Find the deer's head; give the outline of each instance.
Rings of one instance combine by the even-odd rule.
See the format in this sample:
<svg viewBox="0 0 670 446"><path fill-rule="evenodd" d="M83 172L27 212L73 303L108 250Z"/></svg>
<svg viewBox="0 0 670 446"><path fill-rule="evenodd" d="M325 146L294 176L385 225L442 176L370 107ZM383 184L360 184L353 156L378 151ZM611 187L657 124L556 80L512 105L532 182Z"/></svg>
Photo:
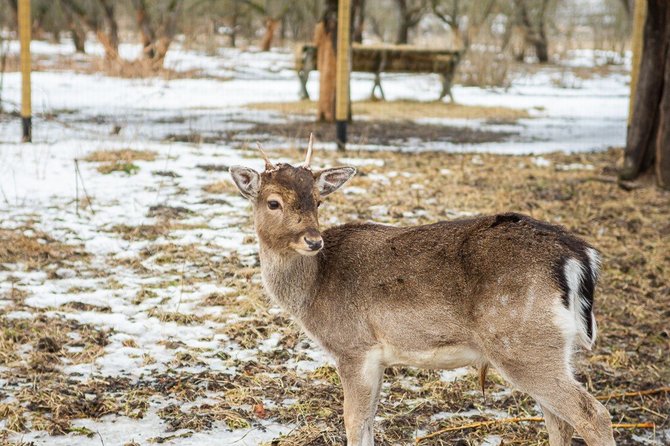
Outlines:
<svg viewBox="0 0 670 446"><path fill-rule="evenodd" d="M313 150L313 138L310 134L310 141L305 162L297 167L285 163L272 164L259 146L265 162L265 170L259 173L252 169L241 166L232 166L229 171L241 194L252 202L256 230L262 244L272 251L284 254L296 253L308 256L317 254L324 245L319 229L318 208L322 199L338 189L355 174L356 170L352 167L338 167L315 171L309 167Z"/></svg>

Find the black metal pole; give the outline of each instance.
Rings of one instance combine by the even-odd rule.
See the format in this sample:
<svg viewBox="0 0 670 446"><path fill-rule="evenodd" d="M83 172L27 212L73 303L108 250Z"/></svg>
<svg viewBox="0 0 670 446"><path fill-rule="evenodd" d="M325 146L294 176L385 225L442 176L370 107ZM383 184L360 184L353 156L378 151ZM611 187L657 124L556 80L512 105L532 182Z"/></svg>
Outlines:
<svg viewBox="0 0 670 446"><path fill-rule="evenodd" d="M347 141L347 126L348 122L345 120L336 120L336 141L338 150L345 150Z"/></svg>
<svg viewBox="0 0 670 446"><path fill-rule="evenodd" d="M31 142L32 140L32 118L30 117L23 117L21 118L22 122L22 141L25 142Z"/></svg>

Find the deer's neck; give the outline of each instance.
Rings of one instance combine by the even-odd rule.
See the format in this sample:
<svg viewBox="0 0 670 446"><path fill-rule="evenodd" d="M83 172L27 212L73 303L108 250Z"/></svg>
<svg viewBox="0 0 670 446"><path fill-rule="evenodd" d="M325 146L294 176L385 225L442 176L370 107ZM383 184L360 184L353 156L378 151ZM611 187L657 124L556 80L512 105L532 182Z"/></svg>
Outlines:
<svg viewBox="0 0 670 446"><path fill-rule="evenodd" d="M273 300L295 317L301 319L311 298L315 294L317 286L318 264L317 256L310 257L299 255L280 255L271 251L261 244L259 252L263 284Z"/></svg>

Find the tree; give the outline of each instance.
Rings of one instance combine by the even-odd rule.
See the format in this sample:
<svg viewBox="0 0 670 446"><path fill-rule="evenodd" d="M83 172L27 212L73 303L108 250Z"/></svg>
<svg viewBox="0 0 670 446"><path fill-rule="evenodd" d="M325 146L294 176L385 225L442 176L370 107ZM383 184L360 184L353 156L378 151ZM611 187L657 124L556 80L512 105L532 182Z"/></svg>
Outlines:
<svg viewBox="0 0 670 446"><path fill-rule="evenodd" d="M261 51L268 51L271 49L275 34L283 19L293 4L290 2L281 2L277 1L271 2L266 2L265 6L256 3L250 0L240 0L252 9L264 16L265 31L260 46Z"/></svg>
<svg viewBox="0 0 670 446"><path fill-rule="evenodd" d="M352 15L351 13L352 20L352 42L362 43L365 19L365 12L366 4L365 0L352 0Z"/></svg>
<svg viewBox="0 0 670 446"><path fill-rule="evenodd" d="M472 0L431 0L431 6L433 14L448 26L453 34L458 38L462 51L467 52L473 39L477 36L482 26L491 14L496 3L496 0L484 0L480 1Z"/></svg>
<svg viewBox="0 0 670 446"><path fill-rule="evenodd" d="M11 15L13 20L11 22L16 25L18 18L18 0L7 0L7 2L12 13Z"/></svg>
<svg viewBox="0 0 670 446"><path fill-rule="evenodd" d="M643 34L643 48L639 71L639 78L633 97L633 111L629 127L624 155L624 164L620 172L620 178L624 180L632 180L647 172L654 172L658 185L662 188L670 190L670 3L666 0L647 0L647 11ZM636 7L643 7L641 3Z"/></svg>
<svg viewBox="0 0 670 446"><path fill-rule="evenodd" d="M621 4L626 14L629 18L632 17L634 6L635 0L621 0Z"/></svg>
<svg viewBox="0 0 670 446"><path fill-rule="evenodd" d="M68 28L69 28L76 52L81 53L85 53L85 48L86 32L80 20L75 17L71 10L67 8L63 8L61 3L61 8Z"/></svg>
<svg viewBox="0 0 670 446"><path fill-rule="evenodd" d="M104 48L106 59L110 61L118 59L119 31L115 13L114 0L97 0L83 4L76 0L60 0L60 4L66 18L69 21L77 22L77 25L73 24L69 25L73 32L80 33L81 25L82 23L96 34L97 38ZM79 43L75 39L75 47Z"/></svg>
<svg viewBox="0 0 670 446"><path fill-rule="evenodd" d="M526 45L533 47L537 58L540 63L546 63L549 59L548 42L546 30L546 25L547 9L549 4L549 0L515 0L515 4L517 16L516 21L518 25L523 31ZM520 57L523 58L523 51Z"/></svg>
<svg viewBox="0 0 670 446"><path fill-rule="evenodd" d="M408 44L409 31L417 25L426 12L427 4L425 0L395 0L398 9L399 17L399 22L396 40L396 44Z"/></svg>
<svg viewBox="0 0 670 446"><path fill-rule="evenodd" d="M153 68L158 68L162 67L167 52L176 34L178 19L181 13L183 0L168 0L163 8L159 7L153 11L149 10L146 0L132 0L132 4L135 11L137 25L140 31L143 47L143 57L150 62Z"/></svg>

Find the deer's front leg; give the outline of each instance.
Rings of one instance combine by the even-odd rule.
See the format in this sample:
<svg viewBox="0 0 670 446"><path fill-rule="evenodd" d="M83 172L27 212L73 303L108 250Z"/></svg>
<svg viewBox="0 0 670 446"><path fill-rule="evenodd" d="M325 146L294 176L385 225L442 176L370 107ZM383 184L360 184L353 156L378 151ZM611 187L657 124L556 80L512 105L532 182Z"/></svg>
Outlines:
<svg viewBox="0 0 670 446"><path fill-rule="evenodd" d="M339 358L337 362L338 370L342 383L344 392L344 420L348 446L374 446L373 424L380 392L384 368L379 359L379 353L372 351L360 357Z"/></svg>

